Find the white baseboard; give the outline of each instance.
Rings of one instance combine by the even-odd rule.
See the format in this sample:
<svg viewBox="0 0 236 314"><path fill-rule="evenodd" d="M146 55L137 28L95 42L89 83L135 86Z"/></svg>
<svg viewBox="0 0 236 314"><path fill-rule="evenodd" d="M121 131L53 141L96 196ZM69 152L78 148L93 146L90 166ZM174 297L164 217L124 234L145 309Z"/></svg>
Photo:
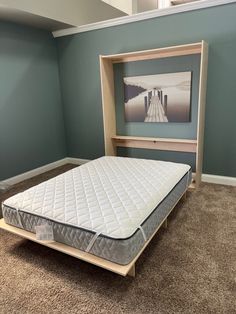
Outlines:
<svg viewBox="0 0 236 314"><path fill-rule="evenodd" d="M90 161L91 160L76 158L67 157L60 160L51 163L46 165L32 170L13 177L2 181L0 181L0 188L3 189L6 187L16 184L20 182L38 175L53 169L60 166L70 163L72 164L81 165L86 163ZM214 175L206 174L202 174L202 181L208 183L220 184L225 185L236 186L236 177L230 177Z"/></svg>
<svg viewBox="0 0 236 314"><path fill-rule="evenodd" d="M232 177L222 176L206 174L202 174L202 181L208 183L218 184L225 185L236 186L236 177Z"/></svg>
<svg viewBox="0 0 236 314"><path fill-rule="evenodd" d="M43 166L21 174L7 179L6 180L0 181L0 184L3 186L7 186L16 184L27 179L29 179L33 177L48 171L65 164L66 162L66 158L59 160Z"/></svg>
<svg viewBox="0 0 236 314"><path fill-rule="evenodd" d="M36 176L48 171L55 169L57 167L70 163L78 165L82 165L90 160L74 158L67 157L51 163L38 168L32 170L13 177L7 179L2 181L0 181L0 189L4 189L10 186L18 183Z"/></svg>
<svg viewBox="0 0 236 314"><path fill-rule="evenodd" d="M9 187L9 185L4 183L4 185L1 181L0 184L0 192L3 191L7 190Z"/></svg>
<svg viewBox="0 0 236 314"><path fill-rule="evenodd" d="M38 175L56 168L57 167L70 163L74 164L81 165L89 161L90 160L74 158L67 157L51 163L38 168L32 170L13 177L7 179L2 181L0 181L0 189L4 189L10 186L18 183L31 178Z"/></svg>
<svg viewBox="0 0 236 314"><path fill-rule="evenodd" d="M69 163L75 164L77 165L81 165L86 163L92 160L84 159L74 158L68 157L66 158L65 158L68 164Z"/></svg>

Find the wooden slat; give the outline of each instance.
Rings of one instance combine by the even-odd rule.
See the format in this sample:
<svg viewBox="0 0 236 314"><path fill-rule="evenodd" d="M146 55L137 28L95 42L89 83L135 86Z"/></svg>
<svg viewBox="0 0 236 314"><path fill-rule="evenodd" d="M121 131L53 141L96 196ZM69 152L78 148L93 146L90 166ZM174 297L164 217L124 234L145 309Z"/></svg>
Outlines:
<svg viewBox="0 0 236 314"><path fill-rule="evenodd" d="M102 95L103 111L104 133L105 151L105 155L116 156L116 148L111 140L111 137L116 134L116 118L115 111L114 88L113 66L110 60L103 60L100 56L100 67L101 85Z"/></svg>
<svg viewBox="0 0 236 314"><path fill-rule="evenodd" d="M185 143L192 144L196 144L197 142L197 140L191 139L184 139L172 138L168 138L150 137L146 137L134 136L130 136L116 135L112 137L112 139L117 140L134 140L151 141L168 142Z"/></svg>
<svg viewBox="0 0 236 314"><path fill-rule="evenodd" d="M178 139L162 138L141 137L121 136L113 136L112 138L114 142L117 147L141 148L148 149L157 149L161 150L172 151L187 152L196 153L197 141L195 140Z"/></svg>
<svg viewBox="0 0 236 314"><path fill-rule="evenodd" d="M127 62L144 60L161 58L179 56L184 55L188 55L201 53L201 42L199 43L195 43L191 44L183 45L168 47L139 51L124 53L112 55L104 55L100 57L103 59L109 59L113 63Z"/></svg>
<svg viewBox="0 0 236 314"><path fill-rule="evenodd" d="M147 60L164 58L181 56L185 55L198 54L200 53L200 51L197 47L197 49L188 50L184 51L173 51L160 53L147 55L145 56L134 56L126 57L121 59L115 60L117 59L112 60L113 63L120 63L140 61Z"/></svg>

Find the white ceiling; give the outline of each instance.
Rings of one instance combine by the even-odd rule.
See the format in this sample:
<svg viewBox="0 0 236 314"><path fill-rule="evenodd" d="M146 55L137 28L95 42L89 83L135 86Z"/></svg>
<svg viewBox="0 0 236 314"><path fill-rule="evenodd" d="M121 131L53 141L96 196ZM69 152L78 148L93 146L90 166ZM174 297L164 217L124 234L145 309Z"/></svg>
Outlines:
<svg viewBox="0 0 236 314"><path fill-rule="evenodd" d="M83 25L124 16L127 14L99 0L0 0L0 20L10 21L47 29L52 31L69 27Z"/></svg>
<svg viewBox="0 0 236 314"><path fill-rule="evenodd" d="M38 15L34 14L28 12L13 8L5 7L0 5L0 21L8 21L35 27L52 31L69 28L74 26L75 25L65 23Z"/></svg>
<svg viewBox="0 0 236 314"><path fill-rule="evenodd" d="M120 17L150 10L156 9L158 4L168 3L170 5L171 0L4 0L0 0L0 20L4 20L28 25L53 31L69 28L75 26L80 26L98 22L105 21ZM198 0L172 0L174 2L192 2Z"/></svg>
<svg viewBox="0 0 236 314"><path fill-rule="evenodd" d="M158 5L158 0L100 0L130 15L146 11L151 10L157 9ZM167 1L169 0L165 0L163 1Z"/></svg>

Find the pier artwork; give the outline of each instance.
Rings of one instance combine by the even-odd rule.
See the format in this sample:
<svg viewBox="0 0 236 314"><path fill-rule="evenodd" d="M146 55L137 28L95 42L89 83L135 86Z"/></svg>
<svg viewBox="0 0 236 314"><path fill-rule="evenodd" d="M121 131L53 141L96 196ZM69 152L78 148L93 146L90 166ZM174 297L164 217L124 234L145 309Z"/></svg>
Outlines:
<svg viewBox="0 0 236 314"><path fill-rule="evenodd" d="M168 96L166 95L163 96L163 92L162 90L153 89L153 90L148 92L148 96L144 96L144 103L146 116L144 120L144 122L168 122L167 111L167 102Z"/></svg>
<svg viewBox="0 0 236 314"><path fill-rule="evenodd" d="M124 79L124 89L125 111L125 118L126 122L163 122L167 123L172 122L190 122L191 88L191 72L179 72L177 73L170 73L144 76L128 77Z"/></svg>

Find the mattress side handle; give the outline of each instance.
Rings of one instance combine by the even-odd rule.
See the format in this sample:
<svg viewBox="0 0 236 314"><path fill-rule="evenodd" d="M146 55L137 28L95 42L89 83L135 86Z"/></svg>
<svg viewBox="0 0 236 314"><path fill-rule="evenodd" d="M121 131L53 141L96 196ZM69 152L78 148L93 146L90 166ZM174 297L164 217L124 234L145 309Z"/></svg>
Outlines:
<svg viewBox="0 0 236 314"><path fill-rule="evenodd" d="M144 239L144 242L147 242L147 237L144 230L140 224L138 228L140 230Z"/></svg>
<svg viewBox="0 0 236 314"><path fill-rule="evenodd" d="M95 242L101 233L102 232L98 232L95 234L94 235L90 241L85 251L88 253L89 253Z"/></svg>

